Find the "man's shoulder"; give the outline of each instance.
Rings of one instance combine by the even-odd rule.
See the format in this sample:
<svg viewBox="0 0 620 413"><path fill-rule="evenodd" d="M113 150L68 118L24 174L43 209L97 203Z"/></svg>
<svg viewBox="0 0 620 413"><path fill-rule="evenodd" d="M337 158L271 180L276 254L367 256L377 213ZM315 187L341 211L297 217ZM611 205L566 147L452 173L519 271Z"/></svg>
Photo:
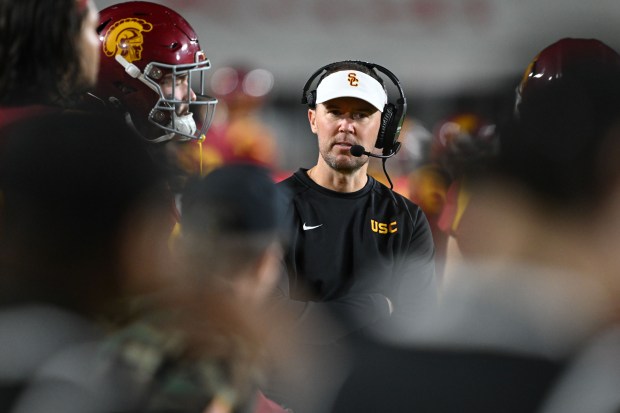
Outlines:
<svg viewBox="0 0 620 413"><path fill-rule="evenodd" d="M291 173L286 176L283 177L276 182L276 186L279 187L286 187L291 186L294 181L296 180L295 175L295 173Z"/></svg>
<svg viewBox="0 0 620 413"><path fill-rule="evenodd" d="M62 109L59 107L40 104L31 104L33 105L13 106L4 106L0 105L0 129L11 125L11 124L15 123L39 116L56 113L61 113Z"/></svg>
<svg viewBox="0 0 620 413"><path fill-rule="evenodd" d="M304 182L302 173L304 173L302 169L299 169L287 177L277 182L276 186L283 194L291 196L301 191L308 189L308 185Z"/></svg>

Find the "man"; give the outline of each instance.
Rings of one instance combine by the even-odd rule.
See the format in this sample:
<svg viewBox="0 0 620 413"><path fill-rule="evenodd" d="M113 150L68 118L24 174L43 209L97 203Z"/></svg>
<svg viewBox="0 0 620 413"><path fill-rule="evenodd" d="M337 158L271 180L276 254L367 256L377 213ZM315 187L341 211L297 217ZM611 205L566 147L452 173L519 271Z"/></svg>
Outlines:
<svg viewBox="0 0 620 413"><path fill-rule="evenodd" d="M392 73L379 65L355 61L344 61L330 64L320 69L309 79L304 90L303 102L309 104L308 119L312 132L317 135L319 151L317 163L310 169L301 168L290 177L278 184L283 193L285 234L287 243L285 259L289 285L282 287L283 294L291 299L287 304L303 323L312 324L315 316L328 314L339 322L339 329L323 330L314 337L321 344L333 343L374 326L381 326L391 317L415 317L435 301L435 288L433 258L434 248L428 223L420 208L366 174L370 153L363 148L383 148L384 159L396 154L400 145L397 139L406 108L405 99L397 79ZM382 78L377 71L388 77L399 89L400 96L396 104L389 102ZM321 74L316 91L309 91L311 83Z"/></svg>
<svg viewBox="0 0 620 413"><path fill-rule="evenodd" d="M99 65L98 40L96 31L97 23L97 9L91 0L61 0L54 2L35 0L28 0L18 3L8 0L1 0L0 5L0 38L4 39L0 44L0 94L0 128L20 119L49 112L59 112L78 103L80 95L95 85Z"/></svg>
<svg viewBox="0 0 620 413"><path fill-rule="evenodd" d="M197 151L211 122L217 100L204 94L205 72L211 68L211 64L200 44L194 29L182 16L165 6L149 2L131 1L110 6L100 11L98 31L100 42L100 72L97 87L91 96L96 107L104 107L118 112L128 120L146 140L154 144L151 149L171 171L173 190L179 192L187 174L182 165L177 165L177 147L178 143L195 145ZM201 88L195 92L196 84Z"/></svg>
<svg viewBox="0 0 620 413"><path fill-rule="evenodd" d="M118 118L76 111L67 111L62 114L48 114L14 122L3 131L6 145L0 159L0 184L3 190L0 214L0 333L3 337L0 350L0 410L4 412L74 411L87 412L132 411L125 403L140 397L122 378L121 370L112 369L110 377L100 369L99 346L112 325L131 311L129 298L159 290L168 278L167 230L168 198L163 196L164 176L147 151L144 144L127 124Z"/></svg>
<svg viewBox="0 0 620 413"><path fill-rule="evenodd" d="M530 62L518 87L514 119L499 128L499 152L487 171L479 168L467 175L471 197L460 225L467 224L469 254L443 292L441 307L416 326L401 326L408 339L374 347L363 355L373 363L359 363L351 374L332 411L337 412L377 411L490 412L538 412L571 358L602 329L617 322L620 262L617 255L620 195L620 174L617 164L620 145L620 54L598 40L565 38L546 47ZM618 411L593 409L592 396L609 387L569 392L570 399L560 389L551 411ZM582 384L602 382L588 379ZM609 395L617 399L617 388Z"/></svg>
<svg viewBox="0 0 620 413"><path fill-rule="evenodd" d="M189 182L182 196L181 232L176 250L181 256L181 263L188 267L183 271L191 277L187 280L198 288L208 285L221 285L225 292L242 305L253 311L261 308L265 299L277 281L281 251L278 236L277 192L267 169L261 166L241 163L233 163L218 167L205 176Z"/></svg>
<svg viewBox="0 0 620 413"><path fill-rule="evenodd" d="M283 413L284 409L268 399L258 390L264 382L265 353L270 344L269 325L276 324L273 318L267 317L263 302L277 280L280 256L277 232L276 191L268 170L252 165L232 164L217 168L205 176L189 181L182 195L181 232L173 248L178 260L173 279L179 283L175 288L163 292L158 299L159 305L147 310L145 314L114 337L112 343L115 355L129 366L135 377L142 379L146 375L152 378L142 386L147 390L158 388L161 392L151 392L153 411L161 411L172 408L176 411L220 411L263 413ZM139 348L144 354L156 354L164 360L158 373L152 374L153 362L147 357L134 357ZM282 340L274 339L279 348L289 350Z"/></svg>

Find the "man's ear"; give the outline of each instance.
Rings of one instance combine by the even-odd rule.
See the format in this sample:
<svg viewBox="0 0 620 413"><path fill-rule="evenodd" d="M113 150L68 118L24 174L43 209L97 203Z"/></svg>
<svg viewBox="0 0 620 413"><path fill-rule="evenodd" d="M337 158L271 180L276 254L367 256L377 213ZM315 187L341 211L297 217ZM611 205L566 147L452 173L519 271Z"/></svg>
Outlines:
<svg viewBox="0 0 620 413"><path fill-rule="evenodd" d="M282 248L278 242L274 241L265 250L262 256L258 262L256 273L257 274L258 282L261 286L265 287L270 290L274 287L278 280L280 264L283 259Z"/></svg>
<svg viewBox="0 0 620 413"><path fill-rule="evenodd" d="M308 118L312 132L315 134L317 134L316 118L316 109L308 109Z"/></svg>

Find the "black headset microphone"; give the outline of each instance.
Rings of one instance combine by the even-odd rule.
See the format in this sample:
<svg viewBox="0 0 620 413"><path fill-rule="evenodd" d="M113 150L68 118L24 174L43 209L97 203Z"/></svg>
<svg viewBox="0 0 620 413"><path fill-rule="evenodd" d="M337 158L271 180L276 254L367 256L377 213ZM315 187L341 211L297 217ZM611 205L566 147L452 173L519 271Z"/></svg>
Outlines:
<svg viewBox="0 0 620 413"><path fill-rule="evenodd" d="M355 145L351 146L350 151L351 155L356 157L360 157L364 155L371 157L382 159L387 159L393 157L399 151L400 147L400 142L396 142L393 146L392 152L387 155L379 155L366 151L364 147L360 145Z"/></svg>

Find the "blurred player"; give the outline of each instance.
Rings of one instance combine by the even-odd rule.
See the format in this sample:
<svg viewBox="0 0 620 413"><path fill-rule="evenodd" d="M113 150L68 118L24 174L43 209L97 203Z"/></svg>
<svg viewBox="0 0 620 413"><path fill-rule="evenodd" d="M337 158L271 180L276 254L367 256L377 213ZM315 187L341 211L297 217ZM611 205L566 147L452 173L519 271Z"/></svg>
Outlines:
<svg viewBox="0 0 620 413"><path fill-rule="evenodd" d="M471 112L460 112L439 122L430 141L425 147L425 158L415 170L409 174L409 197L423 209L429 220L436 248L436 270L439 279L443 282L444 269L446 262L461 256L460 241L466 249L466 237L459 226L460 220L469 200L467 185L467 176L497 152L497 139L495 135L495 125L478 114Z"/></svg>
<svg viewBox="0 0 620 413"><path fill-rule="evenodd" d="M56 1L26 0L17 2L9 0L0 0L0 7L0 62L0 128L10 123L33 115L59 111L75 105L80 101L81 94L95 86L99 65L99 43L96 31L98 21L96 8L92 0L60 0Z"/></svg>
<svg viewBox="0 0 620 413"><path fill-rule="evenodd" d="M410 339L370 349L365 358L372 363L360 363L343 390L333 412L382 411L495 411L510 412L539 411L547 395L565 370L567 361L604 328L618 324L620 285L617 246L620 242L620 171L618 167L620 152L620 54L596 39L565 39L547 46L530 63L518 88L514 118L498 127L499 151L487 168L466 174L470 197L459 227L468 221L468 260L459 264L457 277L444 288L441 307L419 326L403 326ZM611 390L604 381L593 382L586 375L580 391L571 385L557 411L618 411L618 381ZM603 410L594 407L606 397L614 397L617 405ZM606 384L604 389L588 387L590 383ZM617 356L617 328L615 350Z"/></svg>
<svg viewBox="0 0 620 413"><path fill-rule="evenodd" d="M12 124L3 131L6 144L0 163L0 182L3 192L0 216L0 336L0 410L4 412L106 412L135 411L126 403L136 395L122 378L123 370L111 369L109 377L99 363L99 346L112 325L126 317L130 298L159 290L167 276L168 198L163 196L164 176L147 151L144 144L130 127L118 117L75 111L67 111L28 118Z"/></svg>

